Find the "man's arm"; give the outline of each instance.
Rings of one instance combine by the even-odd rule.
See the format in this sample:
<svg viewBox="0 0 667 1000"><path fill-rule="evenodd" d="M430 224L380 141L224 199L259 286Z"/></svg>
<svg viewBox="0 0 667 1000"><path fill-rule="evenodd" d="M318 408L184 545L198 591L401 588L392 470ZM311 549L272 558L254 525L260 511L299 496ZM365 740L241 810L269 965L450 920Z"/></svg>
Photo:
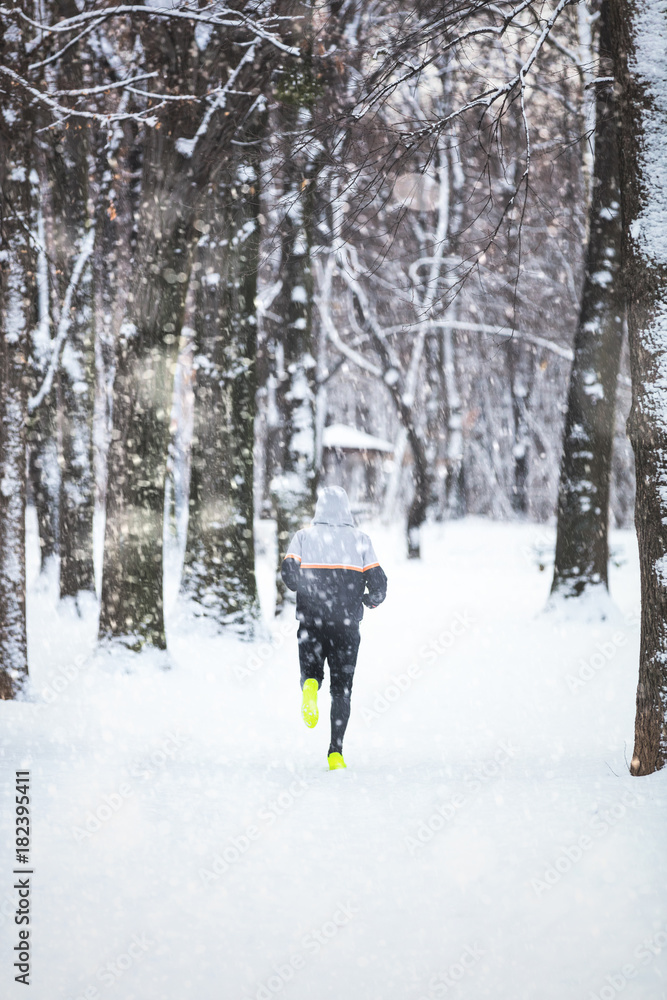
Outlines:
<svg viewBox="0 0 667 1000"><path fill-rule="evenodd" d="M371 542L368 538L364 554L364 567L363 571L365 588L368 592L363 594L362 603L369 608L374 608L385 600L387 589L387 578L378 561Z"/></svg>
<svg viewBox="0 0 667 1000"><path fill-rule="evenodd" d="M286 554L281 565L281 576L283 581L289 590L296 591L300 572L301 558L301 531L297 531L290 543Z"/></svg>

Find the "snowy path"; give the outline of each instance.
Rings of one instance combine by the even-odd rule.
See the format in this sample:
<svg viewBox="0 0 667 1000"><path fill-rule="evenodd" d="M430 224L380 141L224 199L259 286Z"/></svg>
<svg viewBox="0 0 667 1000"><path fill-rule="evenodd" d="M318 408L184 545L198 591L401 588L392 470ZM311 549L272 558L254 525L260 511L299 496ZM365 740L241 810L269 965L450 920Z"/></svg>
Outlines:
<svg viewBox="0 0 667 1000"><path fill-rule="evenodd" d="M667 774L630 780L623 756L631 753L636 679L638 578L635 546L630 532L614 538L628 561L612 576L617 613L598 626L541 614L550 576L537 570L531 550L544 528L470 521L429 530L422 566L401 559L399 531L371 532L390 580L388 601L365 620L345 753L348 771L326 772L328 694L322 689L320 725L310 732L301 723L294 621L278 621L269 646L205 639L174 626L170 640L174 669L164 672L146 656L133 674L85 658L64 682L62 668L91 649L94 616L78 621L56 612L43 591L31 594L31 641L35 703L2 705L1 760L3 785L0 861L0 996L40 1000L269 1000L416 1000L441 997L542 1000L591 999L664 1000L667 996ZM13 982L13 809L9 785L19 767L31 767L34 799L33 983L28 994Z"/></svg>

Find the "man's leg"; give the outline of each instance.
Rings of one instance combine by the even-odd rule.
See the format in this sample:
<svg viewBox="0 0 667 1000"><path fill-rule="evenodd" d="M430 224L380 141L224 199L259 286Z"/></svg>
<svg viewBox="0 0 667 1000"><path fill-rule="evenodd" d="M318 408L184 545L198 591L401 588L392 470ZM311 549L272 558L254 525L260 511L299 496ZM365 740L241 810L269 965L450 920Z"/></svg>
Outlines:
<svg viewBox="0 0 667 1000"><path fill-rule="evenodd" d="M350 714L352 685L360 641L359 626L345 627L327 631L325 649L330 668L331 688L331 741L328 753L342 753L343 741Z"/></svg>
<svg viewBox="0 0 667 1000"><path fill-rule="evenodd" d="M322 639L318 629L300 623L297 635L302 689L305 681L312 678L316 680L319 688L322 684L324 673L324 653Z"/></svg>
<svg viewBox="0 0 667 1000"><path fill-rule="evenodd" d="M317 705L317 693L323 679L324 654L322 640L318 630L311 627L300 624L297 635L300 665L302 696L302 718L309 728L316 726L319 716Z"/></svg>

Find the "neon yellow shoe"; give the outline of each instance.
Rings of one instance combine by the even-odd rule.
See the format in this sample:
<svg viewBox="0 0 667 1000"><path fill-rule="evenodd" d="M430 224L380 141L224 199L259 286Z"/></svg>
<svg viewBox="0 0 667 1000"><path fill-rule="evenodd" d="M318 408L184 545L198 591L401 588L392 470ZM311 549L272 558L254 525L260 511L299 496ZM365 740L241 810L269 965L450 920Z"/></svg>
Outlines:
<svg viewBox="0 0 667 1000"><path fill-rule="evenodd" d="M347 767L341 753L333 752L328 755L329 770L343 769Z"/></svg>
<svg viewBox="0 0 667 1000"><path fill-rule="evenodd" d="M317 704L318 685L317 680L313 678L309 678L304 683L302 691L302 706L301 711L302 717L306 725L310 728L315 727L318 721L319 715Z"/></svg>

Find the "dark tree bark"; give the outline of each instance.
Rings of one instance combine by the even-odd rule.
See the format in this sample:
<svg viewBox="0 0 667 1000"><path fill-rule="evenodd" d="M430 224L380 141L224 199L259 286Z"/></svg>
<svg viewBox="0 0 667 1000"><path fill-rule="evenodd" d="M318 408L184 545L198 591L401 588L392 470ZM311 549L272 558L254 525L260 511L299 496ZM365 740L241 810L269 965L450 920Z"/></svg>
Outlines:
<svg viewBox="0 0 667 1000"><path fill-rule="evenodd" d="M55 394L49 394L30 416L27 426L29 503L33 503L37 515L40 552L40 571L44 570L47 563L58 553L58 511L60 476L58 453ZM48 264L45 248L45 229L40 188L38 167L31 171L31 196L32 226L37 235L38 247L36 258L36 279L32 287L29 352L29 363L31 375L30 395L35 396L45 378L52 351Z"/></svg>
<svg viewBox="0 0 667 1000"><path fill-rule="evenodd" d="M29 196L29 174L30 126L20 90L2 78L0 82L0 101L3 111L0 115L0 481L0 699L14 699L24 688L28 674L25 603L25 510L26 498L27 334L31 308L30 282L35 279L31 269L31 250L26 235L30 225ZM24 71L25 51L23 45L6 36L17 29L4 19L0 24L0 60L6 61L17 71ZM9 9L21 6L10 1Z"/></svg>
<svg viewBox="0 0 667 1000"><path fill-rule="evenodd" d="M443 326L440 332L440 346L442 361L442 373L444 393L444 408L443 419L446 425L446 437L443 457L445 473L444 488L441 492L437 514L438 520L462 518L465 513L464 465L463 442L463 414L456 360L456 344L454 331L448 326ZM448 309L455 319L455 302Z"/></svg>
<svg viewBox="0 0 667 1000"><path fill-rule="evenodd" d="M158 246L149 238L143 244L135 291L128 296L131 315L135 321L126 320L119 339L114 386L113 428L108 458L107 513L100 627L101 639L121 638L129 647L139 649L145 644L166 648L163 607L163 539L164 489L173 379L185 303L185 290L190 268L191 238L178 226L165 233ZM161 281L149 269L153 264ZM156 225L161 215L156 205Z"/></svg>
<svg viewBox="0 0 667 1000"><path fill-rule="evenodd" d="M296 136L298 146L303 146L303 137L298 140L299 106L287 102L281 108L280 121L285 137L281 144L282 180L280 235L280 291L271 310L282 319L280 330L275 328L272 347L275 381L275 401L276 419L270 429L269 452L275 463L270 485L277 526L278 549L276 614L280 611L286 598L286 591L280 573L280 566L291 536L312 516L316 497L317 475L315 448L315 424L316 368L313 329L311 254L314 192L317 164L312 158L298 152L293 144Z"/></svg>
<svg viewBox="0 0 667 1000"><path fill-rule="evenodd" d="M641 638L632 775L646 775L663 768L667 759L667 237L664 226L667 215L667 189L664 183L664 159L667 140L667 93L664 82L667 75L667 10L662 0L613 0L613 43L617 79L623 95L622 115L621 166L625 286L627 299L632 381L632 404L628 428L635 455L637 489L635 515L641 568Z"/></svg>
<svg viewBox="0 0 667 1000"><path fill-rule="evenodd" d="M93 521L95 501L93 457L94 363L94 323L90 251L86 250L88 234L92 221L88 215L89 138L92 132L80 122L72 121L49 132L51 147L46 155L52 219L47 231L50 235L49 247L55 272L51 286L58 299L54 312L59 323L68 321L68 329L59 367L57 385L60 450L59 541L60 567L60 598L75 597L81 592L95 592L93 557ZM86 82L83 65L86 53L81 46L73 46L59 59L56 79L59 87L82 88ZM87 261L71 298L67 300L67 290L82 252L87 254ZM74 16L79 12L74 0L58 0L58 13L64 17ZM66 317L60 313L66 308L70 312Z"/></svg>
<svg viewBox="0 0 667 1000"><path fill-rule="evenodd" d="M68 333L59 368L57 389L61 456L59 515L60 598L75 597L81 592L95 592L93 560L93 522L95 499L93 464L94 351L94 332L91 269L88 260L71 300ZM88 172L86 130L73 124L70 129L58 135L50 166L52 191L54 244L53 257L59 281L54 282L62 308L67 308L66 294L78 257L84 250L87 238Z"/></svg>
<svg viewBox="0 0 667 1000"><path fill-rule="evenodd" d="M422 461L423 443L420 442L421 447L415 450L414 444L411 444L414 464L413 473L413 485L414 491L407 518L407 554L409 559L421 559L421 549L420 544L421 528L425 521L430 500L431 486L431 478L427 466L425 454ZM414 436L409 433L408 436L411 441Z"/></svg>
<svg viewBox="0 0 667 1000"><path fill-rule="evenodd" d="M623 335L624 295L620 278L622 230L620 212L619 124L612 75L611 42L609 21L611 0L603 0L599 25L600 79L597 84L595 146L588 248L580 314L575 340L564 435L558 506L558 524L552 593L568 597L578 596L592 587L607 586L609 497L614 430L614 411Z"/></svg>
<svg viewBox="0 0 667 1000"><path fill-rule="evenodd" d="M117 347L129 293L133 286L131 265L135 220L140 215L141 199L135 177L140 173L142 150L135 122L126 122L115 130L112 140L98 134L96 157L98 175L102 178L97 195L95 230L95 243L92 262L94 287L96 372L98 383L98 417L103 423L105 432L98 444L100 448L96 477L98 502L106 503L107 459L113 411L112 399Z"/></svg>
<svg viewBox="0 0 667 1000"><path fill-rule="evenodd" d="M196 614L249 638L256 632L260 612L255 577L253 467L257 337L256 304L259 245L259 128L244 136L246 155L235 157L209 199L209 231L200 242L195 262L195 350L194 425L191 454L188 531L181 592L193 600Z"/></svg>
<svg viewBox="0 0 667 1000"><path fill-rule="evenodd" d="M514 341L507 344L507 357L509 380L509 390L513 420L514 440L512 455L514 461L511 499L513 512L523 516L528 513L528 482L530 435L527 420L527 414L530 400L531 368L533 362L532 355L526 357L521 345Z"/></svg>
<svg viewBox="0 0 667 1000"><path fill-rule="evenodd" d="M27 431L28 451L28 472L31 496L37 515L40 552L40 570L43 571L50 559L58 554L58 510L59 490L58 457L55 408L50 399L45 399L29 422Z"/></svg>

